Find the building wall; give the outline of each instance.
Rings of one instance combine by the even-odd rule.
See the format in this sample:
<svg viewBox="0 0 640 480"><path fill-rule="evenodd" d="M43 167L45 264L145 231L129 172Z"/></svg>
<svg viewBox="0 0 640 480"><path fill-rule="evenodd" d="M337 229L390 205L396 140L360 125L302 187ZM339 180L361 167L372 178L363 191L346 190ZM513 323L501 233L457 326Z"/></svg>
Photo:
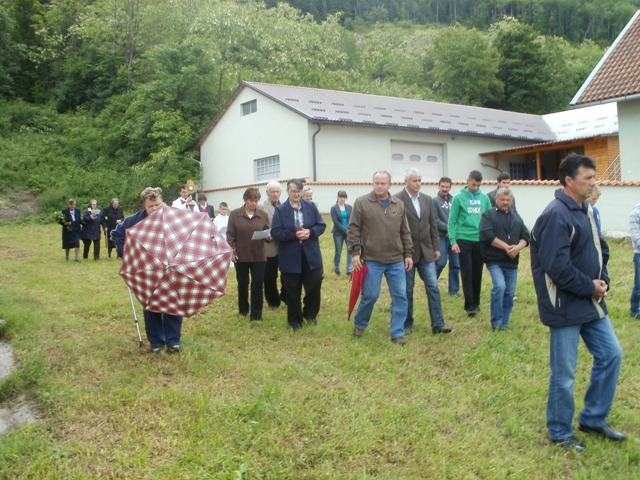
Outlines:
<svg viewBox="0 0 640 480"><path fill-rule="evenodd" d="M586 140L584 146L584 154L593 159L596 163L596 171L598 175L604 172L613 160L615 160L619 153L619 144L618 137L597 137L597 138Z"/></svg>
<svg viewBox="0 0 640 480"><path fill-rule="evenodd" d="M639 140L637 135L640 130L640 99L618 102L618 115L620 146L621 170L622 180L640 180L640 150L638 147Z"/></svg>
<svg viewBox="0 0 640 480"><path fill-rule="evenodd" d="M280 155L280 171L283 178L299 176L304 177L309 176L311 164L308 145L308 123L304 118L281 106L250 89L245 88L231 105L201 146L202 178L200 188L205 191L220 188L251 184L254 180L254 160L275 155ZM241 104L254 99L257 99L257 112L245 116L241 116Z"/></svg>
<svg viewBox="0 0 640 480"><path fill-rule="evenodd" d="M321 131L316 137L316 147L318 167L317 181L333 182L368 181L374 171L384 169L391 170L391 142L414 142L441 146L443 154L442 165L443 174L454 179L466 179L469 171L475 169L481 171L486 178L494 179L497 174L496 170L478 155L482 152L510 148L522 145L521 141L457 135L367 127L338 125L323 125Z"/></svg>

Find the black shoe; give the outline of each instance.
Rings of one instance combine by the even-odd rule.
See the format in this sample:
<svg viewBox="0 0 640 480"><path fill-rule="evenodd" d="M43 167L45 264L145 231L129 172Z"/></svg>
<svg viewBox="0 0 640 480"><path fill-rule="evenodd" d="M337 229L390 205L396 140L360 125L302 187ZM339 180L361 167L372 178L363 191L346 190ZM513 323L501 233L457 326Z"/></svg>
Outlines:
<svg viewBox="0 0 640 480"><path fill-rule="evenodd" d="M580 424L578 429L586 433L595 433L600 435L612 441L623 441L627 439L627 436L624 434L611 428L606 422L603 426L597 427L590 427Z"/></svg>
<svg viewBox="0 0 640 480"><path fill-rule="evenodd" d="M356 327L354 327L353 334L354 336L359 338L360 337L363 335L363 330Z"/></svg>
<svg viewBox="0 0 640 480"><path fill-rule="evenodd" d="M406 340L404 336L401 336L397 337L391 338L391 342L395 343L401 346L405 346L406 344Z"/></svg>
<svg viewBox="0 0 640 480"><path fill-rule="evenodd" d="M317 325L317 319L315 318L306 318L307 323L311 325Z"/></svg>
<svg viewBox="0 0 640 480"><path fill-rule="evenodd" d="M170 353L178 353L182 350L181 349L180 345L174 345L172 346L168 346L167 348L167 352Z"/></svg>
<svg viewBox="0 0 640 480"><path fill-rule="evenodd" d="M467 312L468 317L473 317L479 313L479 309L477 308L472 308L465 311Z"/></svg>
<svg viewBox="0 0 640 480"><path fill-rule="evenodd" d="M441 327L434 327L432 328L432 332L434 335L437 334L442 334L451 333L452 331L452 329L448 327L444 326L439 326Z"/></svg>
<svg viewBox="0 0 640 480"><path fill-rule="evenodd" d="M586 448L585 444L581 443L576 437L572 436L566 439L558 440L552 440L552 443L557 445L568 450L573 450L579 452L585 452Z"/></svg>

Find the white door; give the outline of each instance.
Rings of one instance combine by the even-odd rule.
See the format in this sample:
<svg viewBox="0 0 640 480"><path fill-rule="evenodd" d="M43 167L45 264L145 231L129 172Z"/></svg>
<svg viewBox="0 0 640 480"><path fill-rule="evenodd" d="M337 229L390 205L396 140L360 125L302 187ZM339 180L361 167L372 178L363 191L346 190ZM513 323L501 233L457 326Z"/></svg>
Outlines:
<svg viewBox="0 0 640 480"><path fill-rule="evenodd" d="M443 176L443 149L441 144L420 143L414 142L391 141L391 169L392 181L404 181L404 175L406 170L410 168L416 168L421 172L423 181L438 180Z"/></svg>

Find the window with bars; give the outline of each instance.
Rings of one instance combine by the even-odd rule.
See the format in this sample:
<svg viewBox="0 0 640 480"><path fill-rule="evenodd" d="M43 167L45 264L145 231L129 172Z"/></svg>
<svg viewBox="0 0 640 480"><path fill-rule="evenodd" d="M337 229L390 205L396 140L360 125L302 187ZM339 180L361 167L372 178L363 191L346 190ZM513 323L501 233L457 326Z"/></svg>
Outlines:
<svg viewBox="0 0 640 480"><path fill-rule="evenodd" d="M524 179L524 172L525 164L523 163L518 163L510 162L509 165L509 174L512 180L520 180Z"/></svg>
<svg viewBox="0 0 640 480"><path fill-rule="evenodd" d="M273 180L271 179L279 178L280 174L279 154L274 156L266 157L254 160L254 181Z"/></svg>

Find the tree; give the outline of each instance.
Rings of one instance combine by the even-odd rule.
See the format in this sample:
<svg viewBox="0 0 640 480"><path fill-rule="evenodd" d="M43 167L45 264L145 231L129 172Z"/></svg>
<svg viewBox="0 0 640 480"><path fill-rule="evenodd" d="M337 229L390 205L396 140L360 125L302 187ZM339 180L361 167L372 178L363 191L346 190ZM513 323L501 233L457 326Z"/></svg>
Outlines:
<svg viewBox="0 0 640 480"><path fill-rule="evenodd" d="M491 26L492 44L500 53L499 78L503 84L504 99L500 107L509 110L527 113L545 113L546 101L546 86L549 75L544 55L536 33L532 27L520 23L517 19L507 17L502 21Z"/></svg>
<svg viewBox="0 0 640 480"><path fill-rule="evenodd" d="M433 91L441 99L448 102L480 106L486 106L498 104L502 98L502 83L498 80L499 58L498 52L490 43L487 36L475 29L467 29L458 26L439 30L434 40L433 47L430 51L434 64L433 68L430 74L433 79Z"/></svg>

